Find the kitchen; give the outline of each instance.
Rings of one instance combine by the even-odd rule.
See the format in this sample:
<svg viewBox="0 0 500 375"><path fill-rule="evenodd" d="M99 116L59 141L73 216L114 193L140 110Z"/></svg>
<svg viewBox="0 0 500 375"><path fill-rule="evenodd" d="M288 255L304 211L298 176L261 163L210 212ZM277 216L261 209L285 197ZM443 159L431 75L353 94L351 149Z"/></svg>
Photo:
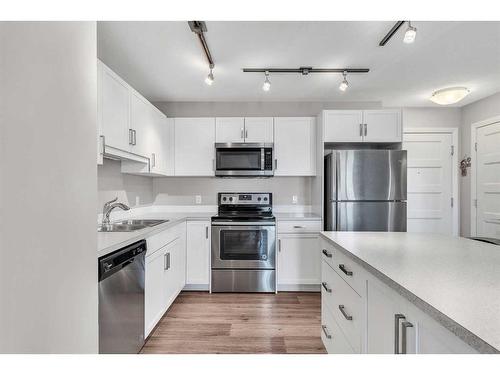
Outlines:
<svg viewBox="0 0 500 375"><path fill-rule="evenodd" d="M146 353L169 354L261 353L320 354L499 353L500 345L499 315L500 213L498 194L500 79L500 26L499 22L393 21L308 22L235 21L102 21L94 22L2 23L5 76L1 78L12 95L5 96L5 121L19 125L2 127L2 204L2 249L24 249L5 253L2 265L2 353ZM330 59L334 49L346 51L344 60ZM10 161L13 154L24 167L20 170ZM37 227L26 233L26 217ZM289 51L279 47L291 37ZM439 53L439 68L430 57ZM326 39L336 48L325 50Z"/></svg>

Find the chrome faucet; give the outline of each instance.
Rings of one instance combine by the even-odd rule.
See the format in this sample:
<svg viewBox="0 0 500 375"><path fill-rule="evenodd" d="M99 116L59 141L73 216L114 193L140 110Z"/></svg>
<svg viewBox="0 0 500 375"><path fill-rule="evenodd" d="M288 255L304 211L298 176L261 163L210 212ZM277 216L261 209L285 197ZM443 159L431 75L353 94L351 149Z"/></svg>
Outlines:
<svg viewBox="0 0 500 375"><path fill-rule="evenodd" d="M112 210L116 208L119 208L126 211L131 209L130 208L130 207L122 203L118 202L116 202L118 198L117 197L105 203L103 207L103 216L102 223L103 225L107 225L111 222L110 221L109 217Z"/></svg>

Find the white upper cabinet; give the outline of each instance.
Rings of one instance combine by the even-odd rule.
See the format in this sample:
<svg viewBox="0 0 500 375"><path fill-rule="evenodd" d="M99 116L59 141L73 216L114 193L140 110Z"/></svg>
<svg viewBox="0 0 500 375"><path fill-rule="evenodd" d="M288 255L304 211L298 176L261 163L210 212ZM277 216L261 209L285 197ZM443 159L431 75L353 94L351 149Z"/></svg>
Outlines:
<svg viewBox="0 0 500 375"><path fill-rule="evenodd" d="M244 131L245 123L245 119L242 117L223 117L219 118L216 118L216 143L243 143L245 140Z"/></svg>
<svg viewBox="0 0 500 375"><path fill-rule="evenodd" d="M402 135L401 112L400 110L363 110L364 134L364 142L402 142Z"/></svg>
<svg viewBox="0 0 500 375"><path fill-rule="evenodd" d="M105 137L105 146L127 151L129 147L129 139L128 134L129 130L129 87L122 79L106 66L98 61L98 99L99 103L98 108L98 119L101 135Z"/></svg>
<svg viewBox="0 0 500 375"><path fill-rule="evenodd" d="M175 176L215 176L214 168L215 118L175 118L174 122L175 126Z"/></svg>
<svg viewBox="0 0 500 375"><path fill-rule="evenodd" d="M324 142L360 142L385 143L402 142L402 131L401 110L328 110L323 112Z"/></svg>
<svg viewBox="0 0 500 375"><path fill-rule="evenodd" d="M245 117L245 143L273 143L273 117Z"/></svg>
<svg viewBox="0 0 500 375"><path fill-rule="evenodd" d="M363 132L362 134L363 111L355 110L333 110L329 111L324 111L323 114L324 138L324 142L362 142Z"/></svg>
<svg viewBox="0 0 500 375"><path fill-rule="evenodd" d="M138 93L131 90L130 95L130 125L132 144L129 148L130 152L148 157L150 157L149 153L150 153L155 140L155 117L152 109L152 105L143 97Z"/></svg>
<svg viewBox="0 0 500 375"><path fill-rule="evenodd" d="M278 117L274 119L274 130L275 176L313 176L316 174L315 157L315 146L316 142L315 123L315 118L311 117Z"/></svg>

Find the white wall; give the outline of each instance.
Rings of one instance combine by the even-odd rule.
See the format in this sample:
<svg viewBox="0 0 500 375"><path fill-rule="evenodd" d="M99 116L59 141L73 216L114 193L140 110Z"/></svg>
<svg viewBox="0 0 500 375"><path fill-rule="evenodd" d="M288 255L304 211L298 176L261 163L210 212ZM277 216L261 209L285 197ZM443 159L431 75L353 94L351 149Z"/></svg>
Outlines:
<svg viewBox="0 0 500 375"><path fill-rule="evenodd" d="M96 145L96 22L0 22L0 64L1 142L0 153L1 167L0 297L0 352L23 353L94 353L98 351L96 234L95 217L97 196Z"/></svg>
<svg viewBox="0 0 500 375"><path fill-rule="evenodd" d="M462 157L465 155L473 157L471 150L471 124L500 115L500 92L493 95L465 106L461 108L462 135L461 139L462 151L459 155ZM467 177L461 177L461 234L464 236L470 236L470 230L471 224L470 219L471 209L470 168Z"/></svg>

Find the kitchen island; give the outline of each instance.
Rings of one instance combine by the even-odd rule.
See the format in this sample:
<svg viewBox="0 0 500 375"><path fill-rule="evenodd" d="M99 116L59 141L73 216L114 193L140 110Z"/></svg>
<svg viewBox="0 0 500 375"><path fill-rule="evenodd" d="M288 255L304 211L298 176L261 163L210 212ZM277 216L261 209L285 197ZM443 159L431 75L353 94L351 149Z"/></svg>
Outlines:
<svg viewBox="0 0 500 375"><path fill-rule="evenodd" d="M329 352L378 353L500 353L500 247L463 238L434 234L363 232L321 232L322 280L323 340Z"/></svg>

